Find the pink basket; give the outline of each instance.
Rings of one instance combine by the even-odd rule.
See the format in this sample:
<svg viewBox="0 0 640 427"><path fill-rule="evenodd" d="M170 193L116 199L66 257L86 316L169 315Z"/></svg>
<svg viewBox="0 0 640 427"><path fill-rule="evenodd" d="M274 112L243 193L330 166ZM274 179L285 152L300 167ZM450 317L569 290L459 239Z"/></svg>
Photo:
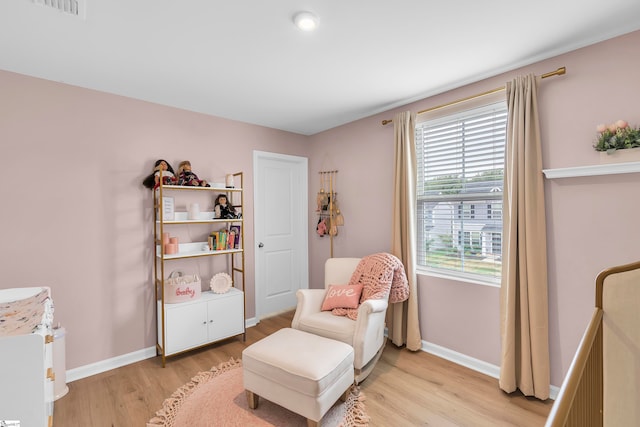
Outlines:
<svg viewBox="0 0 640 427"><path fill-rule="evenodd" d="M164 288L165 291L164 298L165 303L178 303L196 300L201 297L201 281L199 275L191 275L183 276L181 272L174 271L165 281Z"/></svg>

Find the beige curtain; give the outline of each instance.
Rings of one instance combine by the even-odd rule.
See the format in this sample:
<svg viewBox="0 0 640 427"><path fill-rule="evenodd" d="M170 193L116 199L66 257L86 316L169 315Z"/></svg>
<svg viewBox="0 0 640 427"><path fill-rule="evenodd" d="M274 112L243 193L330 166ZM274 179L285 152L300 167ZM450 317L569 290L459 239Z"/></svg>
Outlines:
<svg viewBox="0 0 640 427"><path fill-rule="evenodd" d="M537 106L537 84L535 76L531 75L518 77L506 85L508 105L508 115L503 220L503 251L502 280L500 296L502 353L499 385L502 390L510 392L520 389L524 395L545 399L549 398L550 384L549 361L546 237L546 227L540 137Z"/></svg>
<svg viewBox="0 0 640 427"><path fill-rule="evenodd" d="M395 345L400 346L406 344L407 349L415 351L421 349L422 344L419 326L418 307L418 297L415 266L416 228L416 167L414 115L410 112L403 112L395 115L393 121L394 125L395 153L395 166L392 235L392 242L391 253L400 259L405 267L410 289L409 299L403 302L391 304L387 312L387 318L388 336Z"/></svg>

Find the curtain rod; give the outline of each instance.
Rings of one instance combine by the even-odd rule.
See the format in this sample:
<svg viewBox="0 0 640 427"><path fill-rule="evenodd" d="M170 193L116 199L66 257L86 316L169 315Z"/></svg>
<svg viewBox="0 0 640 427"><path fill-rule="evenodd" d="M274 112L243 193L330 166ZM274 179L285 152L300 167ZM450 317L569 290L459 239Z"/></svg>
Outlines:
<svg viewBox="0 0 640 427"><path fill-rule="evenodd" d="M418 115L443 108L487 95L505 90L507 88L504 86L491 90L467 97L445 104L423 110L417 112ZM566 74L566 67L561 67L557 69L557 70L543 74L540 77L543 79L549 77ZM393 119L382 120L382 125L392 123Z"/></svg>

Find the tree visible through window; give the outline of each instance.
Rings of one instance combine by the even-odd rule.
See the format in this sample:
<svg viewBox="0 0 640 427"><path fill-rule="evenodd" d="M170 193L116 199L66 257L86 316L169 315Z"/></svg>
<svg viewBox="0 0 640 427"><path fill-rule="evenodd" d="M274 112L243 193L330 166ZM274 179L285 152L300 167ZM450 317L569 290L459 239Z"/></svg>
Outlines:
<svg viewBox="0 0 640 427"><path fill-rule="evenodd" d="M416 143L418 163L417 202L418 234L417 261L419 266L454 276L470 276L487 281L499 281L501 271L503 172L507 114L506 102L493 99L483 105L438 115L432 118L427 115L416 127Z"/></svg>

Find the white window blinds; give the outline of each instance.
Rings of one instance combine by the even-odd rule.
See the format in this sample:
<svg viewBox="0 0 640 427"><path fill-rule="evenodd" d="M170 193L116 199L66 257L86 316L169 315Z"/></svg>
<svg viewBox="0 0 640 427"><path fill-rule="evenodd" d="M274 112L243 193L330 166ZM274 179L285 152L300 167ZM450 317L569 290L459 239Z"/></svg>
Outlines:
<svg viewBox="0 0 640 427"><path fill-rule="evenodd" d="M500 279L502 232L502 199L507 113L506 102L493 100L489 104L469 109L444 114L440 112L436 118L425 117L416 127L417 167L418 171L417 192L418 244L417 257L419 266L453 276L469 276L482 281L496 282Z"/></svg>

